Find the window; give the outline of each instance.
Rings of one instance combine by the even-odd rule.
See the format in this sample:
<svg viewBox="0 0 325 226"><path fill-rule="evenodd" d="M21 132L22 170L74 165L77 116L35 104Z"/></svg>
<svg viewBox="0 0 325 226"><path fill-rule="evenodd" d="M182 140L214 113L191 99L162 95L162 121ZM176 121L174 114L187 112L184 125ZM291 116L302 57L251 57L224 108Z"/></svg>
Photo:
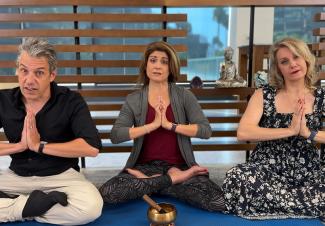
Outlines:
<svg viewBox="0 0 325 226"><path fill-rule="evenodd" d="M187 28L188 34L185 40L183 39L171 38L167 40L173 44L182 43L187 44L188 48L187 57L188 63L187 67L182 68L182 73L187 74L188 80L192 79L195 76L199 76L203 80L215 80L219 78L219 67L223 59L223 49L227 46L228 34L229 12L229 8L221 7L215 8L167 8L168 13L187 13L187 23L168 23L168 27L173 28ZM187 56L181 55L181 58Z"/></svg>

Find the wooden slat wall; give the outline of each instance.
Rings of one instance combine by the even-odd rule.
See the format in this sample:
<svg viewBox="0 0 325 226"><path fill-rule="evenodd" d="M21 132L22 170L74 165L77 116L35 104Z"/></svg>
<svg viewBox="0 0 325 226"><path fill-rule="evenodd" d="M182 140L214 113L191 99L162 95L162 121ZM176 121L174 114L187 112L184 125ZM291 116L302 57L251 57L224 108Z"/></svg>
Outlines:
<svg viewBox="0 0 325 226"><path fill-rule="evenodd" d="M156 40L168 37L173 37L184 38L187 34L187 30L175 29L167 29L162 25L168 22L187 22L187 15L183 14L170 14L140 13L119 14L113 13L78 13L78 7L83 6L116 6L110 1L57 1L53 0L39 1L33 1L29 0L23 1L14 0L12 1L0 1L0 7L22 7L19 14L12 9L12 13L0 13L0 24L12 24L19 28L5 29L0 29L0 40L5 40L16 39L20 37L36 36L53 38L57 37L59 38L64 37L71 38L71 44L58 44L56 47L58 52L69 52L79 55L76 59L59 59L59 68L74 68L79 72L77 77L70 77L66 75L59 74L57 81L63 83L72 81L79 82L79 84L91 82L98 83L134 83L136 74L132 73L130 77L123 74L93 76L87 73L84 78L80 71L84 68L91 68L95 70L98 68L134 68L135 71L138 68L140 61L140 53L144 51L145 45L153 39ZM108 44L79 44L81 39L86 38L97 39L101 41L107 39L130 39L135 38L139 40L138 43L126 44L111 44L107 40ZM64 13L60 12L52 13L31 13L23 7L38 7L40 6L57 7L62 6L71 7L71 13ZM115 29L104 27L99 29L96 23L114 24L131 23L137 23L138 29ZM121 55L119 59L103 59L103 55L107 54L111 57L112 53L126 53L128 54L137 53L139 58L135 60L130 60ZM0 53L16 53L17 46L10 43L1 42L0 47ZM137 1L134 6L143 7L163 7L162 2L156 1ZM12 60L0 60L0 68L14 68L16 63ZM0 83L14 82L17 80L0 72ZM33 29L27 28L26 23L32 23L43 24L40 29ZM187 45L175 45L175 48L179 53L187 51ZM91 60L86 60L79 57L81 53L95 56ZM81 28L83 22L91 23L94 28ZM156 23L159 28L150 28L147 23ZM126 7L133 5L131 1L125 1L123 6ZM180 81L186 81L186 74L180 78ZM187 66L186 59L181 62L182 66ZM94 54L102 54L100 59ZM144 43L143 39L148 41ZM55 28L52 23L56 24Z"/></svg>
<svg viewBox="0 0 325 226"><path fill-rule="evenodd" d="M2 13L0 15L0 22L37 22L41 21L45 22L62 21L66 22L67 21L77 21L100 22L127 22L131 23L138 22L163 22L161 21L171 22L180 21L178 22L186 21L186 15L182 14L131 14L125 16L125 14L108 14L100 13L92 14L80 13L76 14L58 13L50 15L44 14L21 14L13 13L9 15Z"/></svg>
<svg viewBox="0 0 325 226"><path fill-rule="evenodd" d="M313 35L317 37L318 41L318 42L313 44L312 47L312 48L316 54L317 60L316 59L318 70L319 70L318 75L318 80L324 80L325 78L325 27L321 27L313 30ZM324 22L325 20L325 12L323 12L315 15L314 20L318 22Z"/></svg>
<svg viewBox="0 0 325 226"><path fill-rule="evenodd" d="M308 6L325 5L323 0L260 0L226 0L228 1L220 0L199 0L201 1L193 0L128 0L111 1L105 0L68 0L70 1L62 0L58 0L54 2L51 0L41 0L43 1L35 0L0 0L0 6L10 6L14 7L33 6L37 5L40 6L57 6L76 5L80 6L84 5L89 6L97 6L120 7L160 7L164 6L169 7L197 7L220 6L238 6L236 7L245 6Z"/></svg>
<svg viewBox="0 0 325 226"><path fill-rule="evenodd" d="M0 78L1 87L4 83L17 83L17 78L14 74L15 64L15 56L22 37L37 36L50 38L55 44L59 59L58 68L67 71L74 71L74 73L60 73L55 80L60 83L73 83L79 86L71 86L78 91L88 100L96 99L96 102L89 102L89 107L91 111L103 112L118 111L123 103L114 101L107 103L107 99L123 98L132 91L137 79L137 69L140 63L142 53L148 43L154 40L160 40L170 37L184 38L188 35L186 30L178 29L166 29L166 22L187 22L187 14L180 14L148 13L149 10L133 10L137 13L103 13L103 9L99 14L92 7L111 6L115 7L113 1L67 1L55 0L33 1L29 0L23 1L14 0L12 1L0 1L0 8L14 7L7 12L3 9L0 14L0 57ZM152 7L161 8L162 13L163 2L138 0L136 1L115 1L123 7ZM112 125L117 117L109 117L104 113L99 117L93 117L97 126L104 125ZM187 51L187 46L183 44L178 44L173 46L179 54ZM99 130L102 139L108 139L110 133L106 130ZM124 148L116 149L112 147L105 147L106 152L119 152L125 150ZM31 8L38 8L43 6L47 11L34 13ZM120 88L111 89L116 84L128 85L128 89ZM105 68L108 73L102 74L95 72L100 68ZM187 81L187 76L182 74L179 81ZM82 6L87 7L89 13L78 9ZM0 140L6 140L5 134L1 131ZM188 61L182 58L181 65L186 66ZM124 71L129 68L133 68L132 74ZM65 11L60 7L65 5ZM58 10L51 10L54 6ZM81 70L91 68L85 72ZM8 72L8 67L13 73ZM98 84L102 84L98 90ZM68 38L63 40L62 37Z"/></svg>
<svg viewBox="0 0 325 226"><path fill-rule="evenodd" d="M237 6L235 7L250 6L267 7L274 6L311 6L324 5L324 1L322 0L229 0L225 1L221 0L203 0L199 1L195 0L166 0L166 5L172 7L192 6L193 7L214 6Z"/></svg>

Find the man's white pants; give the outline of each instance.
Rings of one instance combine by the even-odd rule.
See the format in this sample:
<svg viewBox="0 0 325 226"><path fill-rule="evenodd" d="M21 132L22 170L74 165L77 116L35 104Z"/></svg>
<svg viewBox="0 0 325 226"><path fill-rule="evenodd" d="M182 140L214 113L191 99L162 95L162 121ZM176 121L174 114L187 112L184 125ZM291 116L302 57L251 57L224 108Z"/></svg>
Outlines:
<svg viewBox="0 0 325 226"><path fill-rule="evenodd" d="M103 201L101 196L97 189L93 184L86 180L82 174L73 169L70 169L58 175L41 177L37 176L25 177L17 176L13 171L9 170L0 171L0 191L10 194L19 195L17 199L0 198L0 222L17 221L23 220L22 216L22 212L30 193L34 190L40 190L46 193L53 191L58 191L66 193L68 197L68 205L65 207L59 204L56 204L42 216L33 218L38 222L62 225L80 225L88 223L100 217L103 205Z"/></svg>

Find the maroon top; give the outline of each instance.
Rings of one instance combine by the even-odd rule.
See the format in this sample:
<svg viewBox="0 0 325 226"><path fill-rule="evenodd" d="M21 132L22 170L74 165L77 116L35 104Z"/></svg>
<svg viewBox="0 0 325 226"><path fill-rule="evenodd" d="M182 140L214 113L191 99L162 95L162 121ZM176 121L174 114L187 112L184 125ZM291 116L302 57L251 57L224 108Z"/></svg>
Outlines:
<svg viewBox="0 0 325 226"><path fill-rule="evenodd" d="M144 163L155 160L160 160L165 161L172 164L181 164L185 163L185 162L181 154L178 146L177 137L176 133L172 131L159 127L159 128L146 135L145 135L141 153L138 160L139 163ZM146 119L146 124L153 122L155 117L155 109L148 103L148 109ZM166 111L166 116L169 122L175 122L172 110L171 105L169 104Z"/></svg>

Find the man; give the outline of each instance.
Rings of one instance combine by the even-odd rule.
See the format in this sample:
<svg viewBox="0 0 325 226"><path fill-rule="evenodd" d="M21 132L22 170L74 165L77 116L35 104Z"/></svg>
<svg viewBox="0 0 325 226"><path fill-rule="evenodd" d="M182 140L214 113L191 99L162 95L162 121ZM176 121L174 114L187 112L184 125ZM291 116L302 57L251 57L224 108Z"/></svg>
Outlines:
<svg viewBox="0 0 325 226"><path fill-rule="evenodd" d="M27 219L34 219L39 222L63 225L79 225L88 223L100 216L103 204L102 199L97 189L79 173L78 157L87 156L96 156L101 148L101 142L96 128L92 121L89 111L85 102L79 94L65 87L59 86L54 82L56 76L57 62L55 50L46 40L38 38L25 38L19 48L16 73L18 77L19 87L0 91L0 128L3 128L9 143L0 143L0 155L10 155L12 159L9 169L0 173L0 222L17 221Z"/></svg>

